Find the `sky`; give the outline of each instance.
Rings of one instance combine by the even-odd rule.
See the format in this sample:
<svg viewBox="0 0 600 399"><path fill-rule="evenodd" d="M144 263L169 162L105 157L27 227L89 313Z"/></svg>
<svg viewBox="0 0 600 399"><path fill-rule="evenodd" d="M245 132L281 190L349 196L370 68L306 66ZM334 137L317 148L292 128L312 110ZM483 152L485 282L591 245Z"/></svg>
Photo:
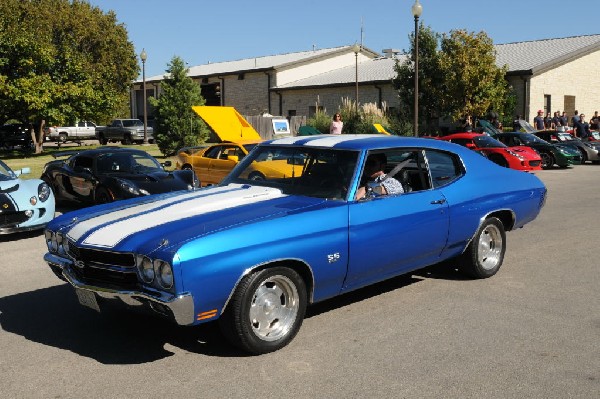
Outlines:
<svg viewBox="0 0 600 399"><path fill-rule="evenodd" d="M414 0L345 0L341 1L319 0L305 0L297 2L285 0L207 0L87 0L105 12L114 11L118 20L126 29L138 55L144 48L148 55L145 67L146 77L162 75L173 57L178 55L190 66L248 58L348 45L362 42L365 47L378 52L388 48L409 50L409 35L414 31L414 18L411 11ZM463 29L472 32L484 31L497 44L595 34L600 34L600 24L597 17L600 10L599 0L420 0L423 10L420 21L437 33L447 33L455 29Z"/></svg>

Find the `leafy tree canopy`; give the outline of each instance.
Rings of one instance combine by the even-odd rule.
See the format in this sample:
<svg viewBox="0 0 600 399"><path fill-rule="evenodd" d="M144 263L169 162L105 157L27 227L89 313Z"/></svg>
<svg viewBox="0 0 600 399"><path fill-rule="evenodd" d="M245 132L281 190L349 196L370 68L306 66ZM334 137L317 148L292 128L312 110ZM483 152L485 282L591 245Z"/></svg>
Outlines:
<svg viewBox="0 0 600 399"><path fill-rule="evenodd" d="M452 30L449 35L444 34L441 43L441 64L445 80L444 89L442 95L442 109L455 120L468 115L481 116L491 110L502 110L509 94L508 84L505 78L507 67L500 68L496 67L496 53L491 39L483 31L475 34L460 30Z"/></svg>
<svg viewBox="0 0 600 399"><path fill-rule="evenodd" d="M428 27L420 26L419 32L419 122L425 125L419 130L432 130L439 118L449 116L456 121L467 115L482 116L492 109L502 115L514 102L513 95L505 78L507 67L500 68L496 67L496 53L491 39L483 31L476 34L460 30L455 30L443 35L434 32ZM394 80L394 85L400 97L400 117L411 121L414 116L414 34L410 34L411 45L406 61L402 63L398 62L395 68L397 74Z"/></svg>
<svg viewBox="0 0 600 399"><path fill-rule="evenodd" d="M0 123L10 119L36 123L42 120L55 124L71 123L77 120L91 120L102 123L115 116L127 102L130 84L138 75L139 67L133 45L128 39L128 35L124 25L117 22L116 15L112 12L106 13L82 0L0 0Z"/></svg>
<svg viewBox="0 0 600 399"><path fill-rule="evenodd" d="M161 152L166 155L174 154L180 147L193 146L204 142L208 136L209 131L206 125L198 115L192 110L192 106L199 106L204 105L205 101L201 94L200 86L187 75L188 71L182 58L175 56L171 61L166 72L165 78L161 83L161 94L159 98L149 98L150 103L155 107L154 137Z"/></svg>

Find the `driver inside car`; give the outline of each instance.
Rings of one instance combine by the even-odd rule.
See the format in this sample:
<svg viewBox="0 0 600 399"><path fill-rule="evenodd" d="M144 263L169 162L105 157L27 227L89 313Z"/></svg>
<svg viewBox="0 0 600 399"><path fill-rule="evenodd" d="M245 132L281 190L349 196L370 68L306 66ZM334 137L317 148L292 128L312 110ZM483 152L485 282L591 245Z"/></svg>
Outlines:
<svg viewBox="0 0 600 399"><path fill-rule="evenodd" d="M356 201L365 198L371 189L374 195L390 195L403 193L404 190L400 182L391 176L386 175L384 171L387 163L387 158L384 153L370 154L367 158L361 181L361 185L358 189L355 197Z"/></svg>

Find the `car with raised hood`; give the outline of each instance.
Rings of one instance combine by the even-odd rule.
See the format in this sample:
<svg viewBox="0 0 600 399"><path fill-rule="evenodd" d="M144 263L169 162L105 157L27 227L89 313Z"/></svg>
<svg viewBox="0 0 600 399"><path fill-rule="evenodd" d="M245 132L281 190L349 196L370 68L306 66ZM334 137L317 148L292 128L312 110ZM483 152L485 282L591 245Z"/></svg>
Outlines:
<svg viewBox="0 0 600 399"><path fill-rule="evenodd" d="M308 305L443 261L447 268L458 268L473 278L488 278L499 272L507 248L506 231L518 229L535 219L545 203L546 187L535 175L501 167L465 147L437 140L383 135L350 135L346 134L283 138L261 143L249 153L220 184L188 192L171 193L96 206L59 216L48 225L45 234L48 250L44 258L56 275L73 286L81 304L100 312L112 304L134 311L143 309L171 319L181 326L217 321L224 335L242 350L256 354L274 351L290 343L300 329ZM255 163L267 163L272 153L298 171L254 181L251 176ZM386 160L384 181L365 181L363 170L372 168L371 156ZM392 177L402 183L403 193L382 196L382 186ZM358 191L367 194L356 199Z"/></svg>
<svg viewBox="0 0 600 399"><path fill-rule="evenodd" d="M192 169L198 177L202 186L217 184L222 181L245 156L258 144L263 141L257 131L232 107L210 106L194 106L194 110L210 127L221 142L207 146L187 147L180 149L177 153L176 169ZM285 159L278 159L276 154L271 154L267 162L254 163L251 175L251 179L258 180L276 176L280 177L292 173L293 165L288 164Z"/></svg>
<svg viewBox="0 0 600 399"><path fill-rule="evenodd" d="M524 171L541 170L541 158L538 152L527 146L514 147L510 148L504 144L486 134L470 133L457 133L439 137L439 139L461 145L484 154L489 160L496 163L501 166Z"/></svg>
<svg viewBox="0 0 600 399"><path fill-rule="evenodd" d="M58 201L78 202L85 205L103 203L160 193L183 190L190 190L199 185L197 179L191 171L166 171L165 167L171 166L170 160L162 164L145 151L111 146L89 150L77 151L65 151L52 154L56 158L62 158L47 163L44 167L41 178L50 185Z"/></svg>
<svg viewBox="0 0 600 399"><path fill-rule="evenodd" d="M30 168L26 167L13 171L7 164L0 160L0 234L5 234L42 229L55 216L55 198L49 186L40 179L20 179L21 175L30 174Z"/></svg>

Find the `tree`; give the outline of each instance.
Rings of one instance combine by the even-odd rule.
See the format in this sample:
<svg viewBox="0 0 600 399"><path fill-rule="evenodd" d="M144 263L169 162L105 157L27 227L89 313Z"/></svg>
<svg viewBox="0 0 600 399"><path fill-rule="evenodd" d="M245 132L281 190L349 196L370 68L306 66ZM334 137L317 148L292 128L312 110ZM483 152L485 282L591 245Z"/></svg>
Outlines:
<svg viewBox="0 0 600 399"><path fill-rule="evenodd" d="M42 136L41 129L43 120L56 124L64 124L86 119L101 122L112 119L128 100L130 83L139 75L139 67L133 45L129 40L125 27L118 23L113 11L106 13L82 0L0 0L0 124L10 118L32 123L38 127L36 137L37 145L36 152L41 152Z"/></svg>
<svg viewBox="0 0 600 399"><path fill-rule="evenodd" d="M483 116L489 111L497 111L502 110L511 102L506 99L511 95L505 76L507 71L507 67L497 68L496 63L496 53L492 41L484 31L475 34L460 30L452 30L449 35L444 34L442 38L440 59L445 81L444 89L441 93L442 109L448 115L457 120L467 115L478 116Z"/></svg>
<svg viewBox="0 0 600 399"><path fill-rule="evenodd" d="M439 45L440 35L432 31L430 27L426 27L421 24L419 30L419 121L426 126L425 130L431 129L432 125L436 125L440 114L440 95L444 87L444 78L440 62ZM415 38L414 33L409 36L411 45L407 58L403 63L397 62L395 68L397 75L393 82L394 86L398 91L400 100L399 119L414 121L414 79L415 73L414 44Z"/></svg>
<svg viewBox="0 0 600 399"><path fill-rule="evenodd" d="M190 107L204 105L205 101L201 94L200 86L193 81L187 74L188 70L182 58L176 56L171 59L165 78L161 83L161 94L159 98L149 98L150 103L155 107L154 137L161 152L166 155L174 154L178 148L196 145L205 141L208 136L208 128L199 116Z"/></svg>

